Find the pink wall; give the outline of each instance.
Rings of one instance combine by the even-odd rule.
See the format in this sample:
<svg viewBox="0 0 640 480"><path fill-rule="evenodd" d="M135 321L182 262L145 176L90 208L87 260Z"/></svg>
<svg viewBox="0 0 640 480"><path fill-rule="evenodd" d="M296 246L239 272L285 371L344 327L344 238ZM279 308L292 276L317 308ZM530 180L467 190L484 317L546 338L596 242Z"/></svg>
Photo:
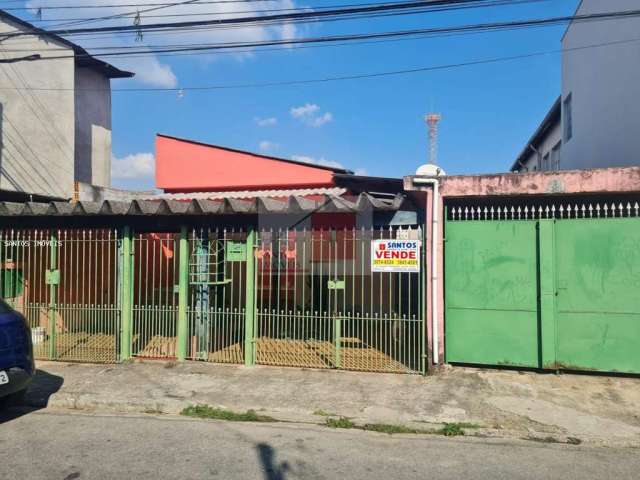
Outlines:
<svg viewBox="0 0 640 480"><path fill-rule="evenodd" d="M640 192L640 167L627 167L625 168L613 168L551 172L510 173L502 174L459 176L452 176L442 177L441 184L441 194L445 197L504 195L574 194L587 193L630 192Z"/></svg>
<svg viewBox="0 0 640 480"><path fill-rule="evenodd" d="M324 187L334 186L333 179L334 169L304 165L280 159L244 152L158 135L156 139L156 187L171 192L210 191L256 189Z"/></svg>
<svg viewBox="0 0 640 480"><path fill-rule="evenodd" d="M443 204L446 198L453 198L485 196L512 196L516 195L531 196L572 194L627 193L640 192L640 167L615 168L552 172L511 173L486 175L448 176L439 178L439 217L437 259L438 267L437 278L439 350L440 363L444 363L444 283L443 270L444 258L443 225L444 211ZM431 234L432 190L431 186L413 183L416 177L404 177L404 188L415 198L421 194L425 205L427 230L427 280L426 284L428 349L430 365L432 360L433 331L431 285L432 272L430 263L431 253Z"/></svg>

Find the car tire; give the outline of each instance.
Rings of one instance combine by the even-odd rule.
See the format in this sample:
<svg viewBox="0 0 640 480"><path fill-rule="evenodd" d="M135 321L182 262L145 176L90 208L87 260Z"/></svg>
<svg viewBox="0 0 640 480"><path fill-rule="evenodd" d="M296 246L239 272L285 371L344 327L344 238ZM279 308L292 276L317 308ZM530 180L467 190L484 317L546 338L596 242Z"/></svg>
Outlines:
<svg viewBox="0 0 640 480"><path fill-rule="evenodd" d="M23 405L25 399L26 389L18 391L4 397L0 398L0 409L2 409L19 406Z"/></svg>

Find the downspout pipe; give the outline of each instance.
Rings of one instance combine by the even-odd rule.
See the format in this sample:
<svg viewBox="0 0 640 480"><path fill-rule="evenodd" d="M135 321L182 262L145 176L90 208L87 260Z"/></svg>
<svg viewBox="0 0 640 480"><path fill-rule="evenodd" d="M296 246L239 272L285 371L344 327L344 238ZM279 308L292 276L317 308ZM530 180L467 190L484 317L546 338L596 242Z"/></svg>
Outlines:
<svg viewBox="0 0 640 480"><path fill-rule="evenodd" d="M438 246L439 204L439 179L431 177L413 177L413 183L419 185L431 185L432 189L431 238L431 253L430 257L431 273L431 291L432 335L432 361L434 365L440 364L439 353L438 302L438 257L437 252Z"/></svg>

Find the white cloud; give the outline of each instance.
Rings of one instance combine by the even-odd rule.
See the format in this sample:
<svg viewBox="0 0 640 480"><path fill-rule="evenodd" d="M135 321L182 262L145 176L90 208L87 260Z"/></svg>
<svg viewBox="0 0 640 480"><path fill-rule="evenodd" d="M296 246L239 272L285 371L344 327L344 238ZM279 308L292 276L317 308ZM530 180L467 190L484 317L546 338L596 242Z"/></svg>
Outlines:
<svg viewBox="0 0 640 480"><path fill-rule="evenodd" d="M355 175L366 176L370 175L369 174L368 171L364 168L356 168L354 172Z"/></svg>
<svg viewBox="0 0 640 480"><path fill-rule="evenodd" d="M278 149L280 145L277 143L271 141L265 140L264 140L259 143L259 147L260 151L264 152L268 152L273 151Z"/></svg>
<svg viewBox="0 0 640 480"><path fill-rule="evenodd" d="M334 115L330 112L321 113L321 109L317 104L307 103L298 107L293 107L289 110L292 117L301 121L307 125L313 127L320 127L332 121Z"/></svg>
<svg viewBox="0 0 640 480"><path fill-rule="evenodd" d="M313 127L320 127L326 124L331 122L333 120L333 116L331 112L326 112L322 115L317 117L310 118L309 121L309 125Z"/></svg>
<svg viewBox="0 0 640 480"><path fill-rule="evenodd" d="M264 118L256 117L255 116L254 120L257 125L261 127L264 127L275 126L278 122L277 118L273 117Z"/></svg>
<svg viewBox="0 0 640 480"><path fill-rule="evenodd" d="M338 168L342 169L346 168L340 163L332 160L329 160L323 157L317 158L312 157L303 155L293 155L291 158L296 161L323 166L334 168Z"/></svg>
<svg viewBox="0 0 640 480"><path fill-rule="evenodd" d="M174 88L179 84L176 76L169 65L161 64L155 56L149 57L143 57L132 59L123 58L120 62L118 66L123 69L137 73L135 79L141 82L155 87L166 88Z"/></svg>
<svg viewBox="0 0 640 480"><path fill-rule="evenodd" d="M137 9L141 11L142 24L175 22L190 19L206 20L244 16L237 11L252 11L251 15L268 15L259 11L297 8L295 0L270 0L268 8L264 7L263 2L258 0L246 0L240 9L238 2L194 2L187 4L168 6L158 11L143 12L157 4L159 0L136 0L137 7L117 6L118 2L107 2L110 6L103 8L77 8L72 10L62 9L45 11L47 20L54 20L70 29L88 26L108 26L131 25ZM214 43L237 42L252 42L292 38L298 35L297 26L291 22L278 25L249 25L236 28L223 29L211 28L186 31L175 35L166 33L160 34L149 32L144 34L141 42L135 43L135 31L125 35L93 36L86 38L80 37L71 40L77 41L91 53L93 47L114 47L133 46L137 50L145 50L147 45L188 44L204 45ZM180 83L169 62L154 55L136 56L129 57L104 57L105 60L120 68L136 72L135 81L158 87L174 88ZM240 61L253 57L251 53L238 53L185 56L179 58L202 62L205 59L233 58ZM56 0L56 6L81 6L91 7L107 5L104 0ZM72 11L74 17L83 18L117 16L122 16L108 21L77 24L63 20ZM41 7L50 6L50 0L28 0L25 4L34 14ZM160 18L153 17L153 15L172 15Z"/></svg>
<svg viewBox="0 0 640 480"><path fill-rule="evenodd" d="M295 118L307 118L316 114L321 108L316 104L306 103L305 105L298 107L292 107L290 110L291 115Z"/></svg>
<svg viewBox="0 0 640 480"><path fill-rule="evenodd" d="M121 158L112 157L112 166L111 164L112 177L116 179L148 179L153 178L155 171L155 159L153 153L138 153L136 154L131 154Z"/></svg>

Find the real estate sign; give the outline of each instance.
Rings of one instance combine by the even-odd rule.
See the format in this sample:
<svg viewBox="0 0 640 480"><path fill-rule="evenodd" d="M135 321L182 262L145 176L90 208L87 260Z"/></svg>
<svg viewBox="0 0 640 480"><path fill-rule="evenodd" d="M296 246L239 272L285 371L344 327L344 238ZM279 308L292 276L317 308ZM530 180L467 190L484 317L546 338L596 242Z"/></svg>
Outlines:
<svg viewBox="0 0 640 480"><path fill-rule="evenodd" d="M371 249L371 268L372 272L420 272L420 242L416 240L372 240Z"/></svg>

